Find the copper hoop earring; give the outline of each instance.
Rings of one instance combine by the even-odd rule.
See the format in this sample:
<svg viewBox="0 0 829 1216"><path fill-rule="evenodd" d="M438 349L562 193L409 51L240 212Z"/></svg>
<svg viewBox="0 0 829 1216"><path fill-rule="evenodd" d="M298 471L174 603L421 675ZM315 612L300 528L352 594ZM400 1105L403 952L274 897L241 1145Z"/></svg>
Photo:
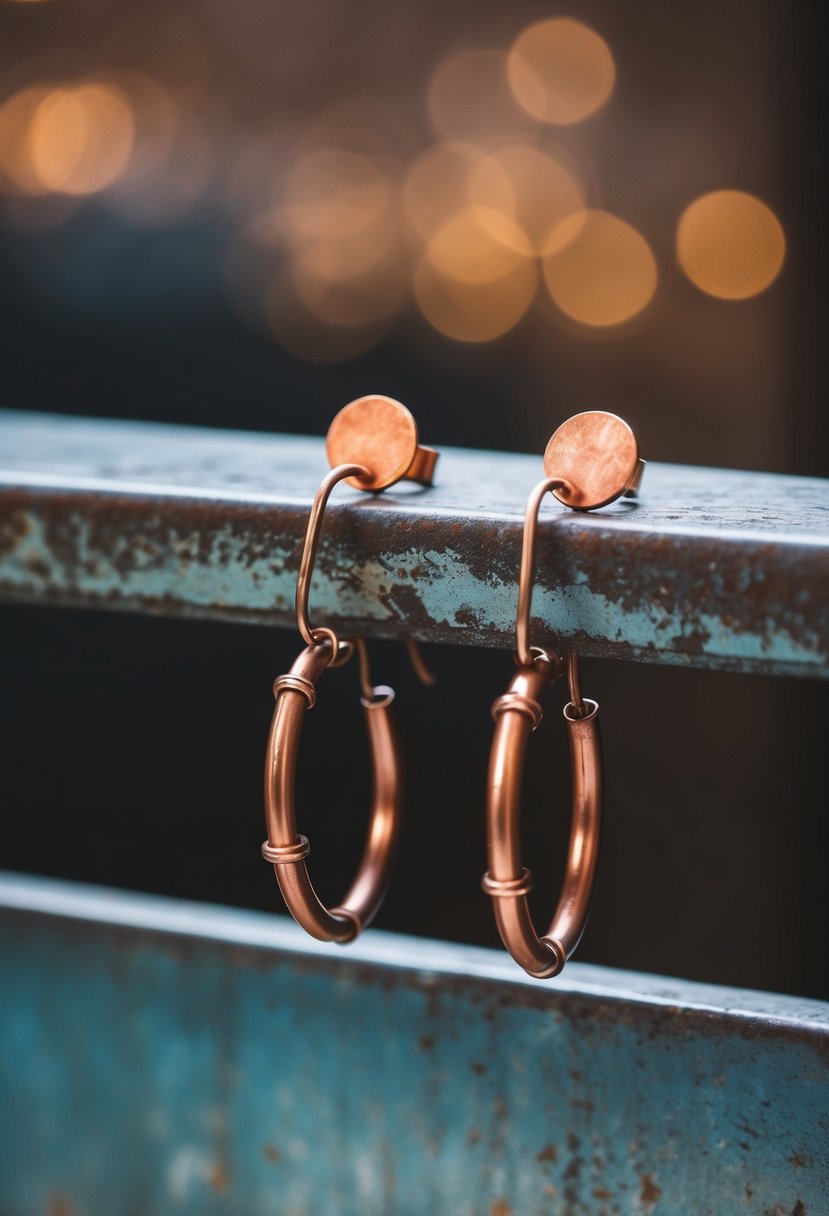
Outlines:
<svg viewBox="0 0 829 1216"><path fill-rule="evenodd" d="M488 869L482 880L483 890L492 898L497 926L503 943L515 961L533 977L543 979L559 974L582 936L591 903L599 853L602 807L602 764L597 702L581 697L577 656L560 657L530 645L531 604L539 509L548 491L574 509L589 510L637 493L644 467L632 429L615 415L594 411L571 418L552 436L545 453L546 478L533 489L526 506L519 582L515 659L518 670L505 694L495 700L491 710L496 723L490 756L487 793L487 835ZM566 669L571 697L563 712L569 738L572 776L571 829L563 887L550 926L542 936L535 931L526 898L533 886L531 872L522 865L520 846L520 791L528 738L542 720L541 695Z"/></svg>
<svg viewBox="0 0 829 1216"><path fill-rule="evenodd" d="M388 686L371 684L365 642L361 639L340 640L330 627L312 627L308 613L309 590L325 507L333 489L342 479L361 489L379 491L404 478L431 485L438 453L418 445L416 423L406 407L388 398L376 396L361 398L342 409L331 424L326 445L332 471L324 478L315 497L305 536L296 593L297 626L307 645L289 671L274 681L275 706L266 750L264 794L267 837L260 852L272 866L284 900L295 920L315 939L343 944L353 940L377 913L388 886L399 838L402 809L402 788L400 750L392 707L395 693ZM341 904L328 910L320 901L312 885L305 861L310 852L309 840L298 832L295 805L295 781L300 737L306 713L315 705L317 683L327 668L344 664L356 650L359 661L362 697L373 772L373 800L367 839L356 877ZM426 684L434 682L411 641L408 648L417 674Z"/></svg>

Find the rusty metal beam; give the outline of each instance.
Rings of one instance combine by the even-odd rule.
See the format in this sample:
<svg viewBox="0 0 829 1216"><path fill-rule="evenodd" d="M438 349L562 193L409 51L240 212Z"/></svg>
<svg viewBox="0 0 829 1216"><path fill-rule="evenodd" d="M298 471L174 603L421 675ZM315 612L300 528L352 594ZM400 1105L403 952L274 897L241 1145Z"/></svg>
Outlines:
<svg viewBox="0 0 829 1216"><path fill-rule="evenodd" d="M291 626L300 541L313 494L327 466L319 439L9 412L0 414L0 599L198 617ZM641 502L621 501L593 515L575 515L551 501L542 511L533 635L547 646L576 647L586 655L746 671L824 676L829 675L829 482L766 474L650 464ZM543 473L540 457L451 449L442 454L435 488L397 488L375 499L346 488L338 491L327 518L310 601L315 619L347 631L491 647L512 647L523 505L528 491Z"/></svg>
<svg viewBox="0 0 829 1216"><path fill-rule="evenodd" d="M315 943L283 918L0 873L0 1119L0 1210L9 1215L158 1212L190 1216L339 1213L343 1216L576 1213L598 1216L822 1215L829 1187L829 1005L575 964L549 985L526 978L504 953L371 932L346 950Z"/></svg>

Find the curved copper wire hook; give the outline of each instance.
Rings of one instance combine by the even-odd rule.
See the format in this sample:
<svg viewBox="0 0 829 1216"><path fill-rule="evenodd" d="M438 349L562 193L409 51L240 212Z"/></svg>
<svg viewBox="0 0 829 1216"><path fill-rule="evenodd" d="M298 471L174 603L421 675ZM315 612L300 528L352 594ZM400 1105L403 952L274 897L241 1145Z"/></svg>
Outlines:
<svg viewBox="0 0 829 1216"><path fill-rule="evenodd" d="M496 725L491 751L487 791L487 832L488 870L482 881L483 890L493 899L496 922L506 948L518 964L535 978L548 978L559 973L578 944L588 916L597 868L601 825L602 769L597 702L582 698L577 655L569 654L564 661L530 644L530 619L540 505L548 491L573 489L566 478L554 477L540 481L529 495L525 512L516 619L516 672L506 693L494 701L492 712ZM571 831L563 886L549 929L540 937L533 925L526 898L533 885L531 872L521 863L520 839L521 789L527 742L542 719L541 694L566 669L571 700L563 711L569 738L572 776Z"/></svg>
<svg viewBox="0 0 829 1216"><path fill-rule="evenodd" d="M325 508L332 491L339 482L349 477L370 475L364 466L353 464L341 464L332 469L321 482L314 499L306 530L297 582L295 599L297 627L308 647L327 638L332 647L334 659L338 655L340 643L334 631L327 627L312 628L308 614L308 601L313 570L320 537Z"/></svg>
<svg viewBox="0 0 829 1216"><path fill-rule="evenodd" d="M261 855L273 865L279 886L293 917L316 939L344 943L353 939L376 914L388 884L399 835L402 806L401 759L392 707L395 692L385 685L372 686L366 646L363 638L341 640L330 627L312 627L308 610L310 588L326 505L335 486L344 479L358 479L359 488L380 491L403 477L431 485L438 453L418 445L416 423L406 408L389 398L369 397L353 402L338 414L330 428L327 443L329 458L338 451L341 459L324 478L315 495L304 538L296 590L296 623L306 645L288 673L274 682L275 705L267 747L265 769L265 814L268 834ZM356 649L373 772L373 799L368 836L357 875L341 905L330 909L322 904L312 886L305 861L311 849L307 839L296 831L295 781L300 735L306 713L316 702L316 684L327 667L341 665ZM413 642L407 645L416 674L426 683L434 682ZM348 460L356 444L359 457L374 460L372 468Z"/></svg>
<svg viewBox="0 0 829 1216"><path fill-rule="evenodd" d="M540 506L546 494L557 489L568 491L571 485L564 477L545 478L535 486L529 495L525 509L521 559L520 563L516 620L516 651L518 663L523 666L533 664L533 648L530 643L530 617L534 576Z"/></svg>

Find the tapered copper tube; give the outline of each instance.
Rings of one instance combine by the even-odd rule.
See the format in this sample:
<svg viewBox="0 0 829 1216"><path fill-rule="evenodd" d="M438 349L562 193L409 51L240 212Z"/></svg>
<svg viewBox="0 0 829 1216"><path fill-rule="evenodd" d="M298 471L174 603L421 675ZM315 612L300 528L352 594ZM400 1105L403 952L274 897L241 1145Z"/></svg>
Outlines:
<svg viewBox="0 0 829 1216"><path fill-rule="evenodd" d="M273 864L277 881L289 910L300 925L314 938L343 944L351 940L374 918L387 888L399 838L402 804L401 760L392 707L394 691L384 685L373 688L371 697L362 697L373 769L373 801L367 840L357 875L340 906L328 910L318 899L304 861L311 849L306 838L298 834L294 794L298 750L304 717L316 700L316 683L335 657L332 645L327 637L303 650L287 675L277 678L274 687L276 702L267 745L264 788L267 840L262 848L263 856Z"/></svg>
<svg viewBox="0 0 829 1216"><path fill-rule="evenodd" d="M601 823L602 773L597 704L585 698L581 717L571 702L565 707L564 716L569 735L572 776L572 819L565 878L559 901L547 932L540 937L533 926L526 897L532 886L531 873L522 866L520 844L520 802L522 778L528 738L542 718L540 698L547 686L562 672L560 664L539 653L529 665L520 665L506 693L492 705L496 724L490 757L487 804L488 870L481 885L493 899L495 917L502 940L515 961L532 976L545 979L559 973L577 945L585 925L591 901L598 858Z"/></svg>

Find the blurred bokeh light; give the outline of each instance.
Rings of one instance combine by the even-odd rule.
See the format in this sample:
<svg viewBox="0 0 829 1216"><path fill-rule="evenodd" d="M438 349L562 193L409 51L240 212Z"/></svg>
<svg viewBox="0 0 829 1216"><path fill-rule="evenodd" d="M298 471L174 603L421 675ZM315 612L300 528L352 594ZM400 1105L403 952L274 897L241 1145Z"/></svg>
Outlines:
<svg viewBox="0 0 829 1216"><path fill-rule="evenodd" d="M606 327L620 325L640 313L650 301L656 290L658 275L655 259L646 241L631 225L606 211L593 209L566 218L551 232L549 249L543 264L545 282L554 302L569 317L587 326Z"/></svg>
<svg viewBox="0 0 829 1216"><path fill-rule="evenodd" d="M719 10L668 14L653 0L640 0L629 21L610 6L526 15L496 4L388 8L323 0L315 11L250 0L237 12L199 0L171 4L62 0L58 4L0 4L7 31L0 75L0 250L16 292L55 317L108 325L117 314L129 331L163 336L171 315L195 334L204 315L266 344L255 357L301 385L301 366L354 364L355 378L370 388L372 362L419 377L431 359L494 399L517 374L526 406L496 427L501 445L525 446L535 439L534 405L554 382L565 412L597 401L646 414L668 455L707 459L706 451L672 452L673 434L702 434L688 424L674 431L663 402L687 419L707 413L734 436L730 460L740 460L739 417L772 408L788 356L774 339L802 292L796 265L811 240L798 211L812 205L798 165L809 152L795 122L768 126L768 98L793 85L792 52L776 38L776 0L762 0L738 64L728 51L729 21ZM435 392L453 438L466 437L462 393ZM734 307L763 293L763 306ZM455 344L457 364L440 363Z"/></svg>
<svg viewBox="0 0 829 1216"><path fill-rule="evenodd" d="M772 210L756 197L736 190L722 190L704 195L693 202L682 215L677 230L677 251L680 265L693 283L708 294L725 299L738 300L755 296L769 287L781 270L785 255L786 242L782 226Z"/></svg>
<svg viewBox="0 0 829 1216"><path fill-rule="evenodd" d="M466 343L483 343L502 336L518 323L530 307L536 290L537 274L534 263L527 259L520 259L501 276L483 281L473 282L440 273L429 258L424 256L418 265L415 277L415 288L417 300L424 315L434 328L447 337Z"/></svg>
<svg viewBox="0 0 829 1216"><path fill-rule="evenodd" d="M582 121L601 107L608 99L613 89L616 73L613 56L607 43L598 33L580 21L564 17L559 17L534 23L521 33L511 48L508 66L509 81L516 98L529 114L546 123L566 125Z"/></svg>

